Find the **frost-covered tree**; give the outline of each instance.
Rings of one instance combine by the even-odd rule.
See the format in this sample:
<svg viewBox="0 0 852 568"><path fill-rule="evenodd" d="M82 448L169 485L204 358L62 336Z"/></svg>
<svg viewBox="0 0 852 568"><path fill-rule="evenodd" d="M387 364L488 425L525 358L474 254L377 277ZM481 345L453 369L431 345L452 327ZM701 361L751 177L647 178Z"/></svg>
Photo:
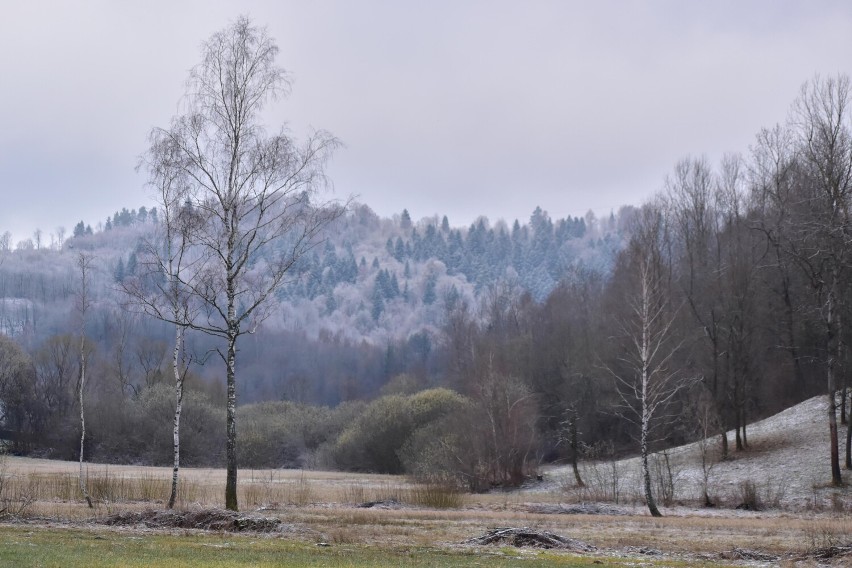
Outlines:
<svg viewBox="0 0 852 568"><path fill-rule="evenodd" d="M318 130L300 145L283 131L269 135L260 120L269 101L288 93L290 84L284 70L275 63L279 48L265 30L242 17L203 43L201 62L190 71L184 114L174 117L169 128L154 128L146 160L155 161L160 151L168 151L188 182L186 201L203 221L192 231L191 242L204 261L179 279L193 297L204 304L204 316L190 324L193 328L223 340L226 346L218 351L226 367L227 393L225 506L237 510L236 362L238 337L254 330L268 315L268 301L295 263L322 241L322 230L342 213L342 208L332 203L316 203L320 191L326 187L325 164L338 143L332 135Z"/></svg>
<svg viewBox="0 0 852 568"><path fill-rule="evenodd" d="M77 267L79 271L79 286L75 299L75 308L79 318L80 333L79 338L79 374L77 388L81 428L79 458L79 484L81 492L89 507L94 507L87 487L83 468L86 432L86 427L84 407L84 392L87 378L88 360L88 349L85 328L88 314L92 306L91 287L91 273L94 259L90 254L80 253L77 258Z"/></svg>

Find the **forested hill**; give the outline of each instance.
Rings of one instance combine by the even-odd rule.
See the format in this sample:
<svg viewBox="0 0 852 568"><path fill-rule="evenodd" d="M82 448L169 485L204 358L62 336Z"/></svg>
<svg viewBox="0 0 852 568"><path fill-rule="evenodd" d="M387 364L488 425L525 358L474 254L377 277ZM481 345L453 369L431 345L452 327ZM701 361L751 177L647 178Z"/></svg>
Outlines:
<svg viewBox="0 0 852 568"><path fill-rule="evenodd" d="M509 286L519 295L527 292L537 301L543 301L559 282L578 270L608 273L624 239L614 216L601 223L592 217L553 220L537 207L527 224L516 221L511 227L502 222L492 225L483 217L466 228L453 228L446 217L425 218L414 224L406 211L392 219L379 218L365 205L359 205L336 226L324 248L304 257L295 269L300 277L281 289L278 325L291 329L300 329L315 337L321 330L352 339L364 338L379 344L440 325L446 305L463 298L475 306L485 294L499 286Z"/></svg>
<svg viewBox="0 0 852 568"><path fill-rule="evenodd" d="M608 274L626 238L625 228L633 208L623 208L618 216L554 219L537 207L527 222L491 223L483 217L467 227L454 227L445 215L413 220L405 210L392 218L379 217L365 204L356 204L327 231L327 239L292 268L289 279L278 291L263 327L243 345L242 367L252 378L239 384L243 402L287 397L331 404L353 397L372 396L394 374L427 367L438 373L434 359L448 309L463 304L479 315L488 298L500 294L516 300L526 295L540 303L563 280L578 274ZM166 326L129 310L119 284L141 270L136 261L143 242L151 237L159 222L156 209L123 209L104 221L79 222L67 236L60 231L41 242L29 238L0 252L0 331L35 353L54 338L80 331L73 300L79 284L78 253L84 251L93 255L92 286L95 302L87 321L87 335L94 342L95 357L105 365L104 375L125 374L121 382L143 384L164 373L171 333ZM200 353L216 345L200 334L190 334L190 345ZM212 361L197 372L209 378L221 377L221 368Z"/></svg>
<svg viewBox="0 0 852 568"><path fill-rule="evenodd" d="M537 207L527 223L493 223L482 217L468 227L453 227L446 216L413 221L406 210L392 219L379 217L367 205L357 204L329 230L325 243L300 259L279 291L265 327L297 331L311 338L327 335L379 345L439 326L446 303L464 299L475 305L489 290L506 285L519 295L527 292L537 301L542 301L562 279L579 270L607 274L624 240L623 224L613 215L599 221L592 215L554 220ZM98 308L106 310L119 307L125 301L116 284L135 274L140 243L149 236L158 223L157 210L142 207L138 210L123 209L95 227L80 221L66 240L51 234L51 245L38 245L30 238L5 251L0 280L0 331L12 336L26 335L37 341L64 329L75 281L75 251L86 250L95 256L94 287L99 293Z"/></svg>

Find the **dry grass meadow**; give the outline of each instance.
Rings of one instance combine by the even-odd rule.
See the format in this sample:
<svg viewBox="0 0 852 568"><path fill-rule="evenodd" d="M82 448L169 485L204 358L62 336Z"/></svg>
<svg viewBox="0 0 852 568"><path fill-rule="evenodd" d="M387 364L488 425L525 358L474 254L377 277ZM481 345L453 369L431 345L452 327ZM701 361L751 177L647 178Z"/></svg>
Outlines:
<svg viewBox="0 0 852 568"><path fill-rule="evenodd" d="M515 491L463 494L443 487L417 484L405 477L335 472L243 469L239 474L239 499L243 514L280 520L279 529L270 534L227 533L228 542L242 544L241 554L221 561L219 565L286 566L318 565L349 566L422 565L426 566L513 565L522 557L528 565L584 566L601 563L627 565L804 565L852 563L852 489L826 486L823 400L813 399L750 427L751 450L714 465L709 488L717 507L701 507L696 445L670 450L674 491L663 509L665 518L650 518L639 495L635 460L585 464L583 474L588 486L577 488L567 467L543 468L544 480ZM65 566L200 566L217 565L204 551L221 545L222 531L166 527L141 523L107 526L107 519L119 515L163 509L170 488L170 468L87 464L84 472L96 507L89 509L80 496L77 463L0 456L0 565ZM581 541L597 548L592 552L550 552L513 546L475 546L464 543L496 527L527 527ZM225 470L183 468L176 510L194 514L222 508ZM748 488L753 491L760 510L739 510ZM286 548L291 561L282 564L280 552ZM79 547L79 556L68 555L72 542ZM197 547L185 559L185 545ZM45 550L45 557L30 553Z"/></svg>
<svg viewBox="0 0 852 568"><path fill-rule="evenodd" d="M281 519L287 528L276 536L286 541L335 546L366 546L386 550L414 547L435 552L481 550L482 555L520 554L515 548L475 549L462 543L494 527L527 527L544 530L594 545L598 551L584 555L590 559L639 559L651 565L755 564L754 557L742 554L742 549L775 556L779 560L797 558L815 549L852 544L852 520L845 510L749 512L681 506L668 509L666 518L651 519L638 499L587 510L592 514L576 513L579 493L564 487L471 495L416 484L402 477L332 472L276 470L241 470L240 501L243 512ZM162 468L89 464L85 470L96 508L90 510L80 498L76 463L9 457L3 461L3 494L8 513L21 513L6 520L6 531L22 526L69 530L134 532L139 535L186 534L193 532L135 526L118 528L103 526L102 521L115 513L163 508L169 490L170 469ZM224 470L183 468L177 509L187 511L219 508L223 502Z"/></svg>

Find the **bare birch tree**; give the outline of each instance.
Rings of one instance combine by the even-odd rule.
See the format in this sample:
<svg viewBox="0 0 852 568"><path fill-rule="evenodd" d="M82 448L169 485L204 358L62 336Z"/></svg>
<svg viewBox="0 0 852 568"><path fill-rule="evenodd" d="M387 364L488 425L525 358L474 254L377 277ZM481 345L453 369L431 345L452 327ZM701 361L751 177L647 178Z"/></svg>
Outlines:
<svg viewBox="0 0 852 568"><path fill-rule="evenodd" d="M139 167L148 170L148 185L154 190L161 213L161 220L151 239L143 242L139 257L139 277L122 280L121 286L133 304L151 316L174 326L174 338L171 363L175 392L175 409L173 423L173 467L171 487L167 508L173 508L177 495L180 461L180 428L185 377L192 357L187 355L185 348L185 334L199 312L198 302L193 300L192 289L199 281L206 259L206 251L192 247L193 236L204 220L192 206L184 158L180 148L170 138L152 138L152 146L140 161ZM146 368L140 353L140 363ZM156 357L156 367L160 362L160 357Z"/></svg>
<svg viewBox="0 0 852 568"><path fill-rule="evenodd" d="M621 326L626 345L618 369L609 369L615 378L622 404L622 415L638 427L644 493L650 513L656 517L662 516L656 504L649 465L649 448L655 427L666 421L665 409L681 389L689 384L685 374L674 367L673 359L683 342L676 339L674 326L677 310L673 308L670 295L670 268L667 250L667 222L660 206L646 206L641 215L641 224L634 233L628 256L629 286L625 299L627 312Z"/></svg>
<svg viewBox="0 0 852 568"><path fill-rule="evenodd" d="M65 241L66 230L64 226L57 226L56 229L57 247L58 251L62 249Z"/></svg>
<svg viewBox="0 0 852 568"><path fill-rule="evenodd" d="M76 308L80 322L80 337L78 395L81 428L79 460L79 484L81 492L90 508L92 508L93 504L86 485L83 468L86 430L85 424L84 395L87 367L87 347L85 327L87 314L91 306L90 283L93 257L85 253L80 253L77 258L77 267L79 271L80 284L76 297Z"/></svg>
<svg viewBox="0 0 852 568"><path fill-rule="evenodd" d="M267 300L284 281L290 269L306 253L322 241L322 230L342 213L343 208L331 203L317 203L319 192L328 185L323 167L339 142L326 132L314 132L305 143L298 144L283 131L269 136L259 120L268 102L289 92L289 78L275 62L279 49L264 29L253 26L247 18L240 18L227 28L213 35L202 47L202 61L191 71L185 99L186 112L174 118L169 128L155 128L150 135L151 145L143 161L156 164L164 151L171 156L169 162L186 184L186 204L200 220L188 235L196 263L175 278L182 290L203 307L199 317L188 323L189 327L222 339L226 345L219 353L226 367L227 392L226 445L227 466L225 504L228 509L237 510L236 362L238 337L254 331L267 316Z"/></svg>

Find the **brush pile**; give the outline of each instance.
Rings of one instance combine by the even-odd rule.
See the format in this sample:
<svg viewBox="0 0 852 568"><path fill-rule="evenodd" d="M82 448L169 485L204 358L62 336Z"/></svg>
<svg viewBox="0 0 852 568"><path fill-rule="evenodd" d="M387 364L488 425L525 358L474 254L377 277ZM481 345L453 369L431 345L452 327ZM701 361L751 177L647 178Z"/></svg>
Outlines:
<svg viewBox="0 0 852 568"><path fill-rule="evenodd" d="M102 522L107 525L116 526L133 526L142 525L149 528L167 528L198 529L214 531L239 532L247 531L258 532L272 532L278 529L282 521L274 518L242 514L238 512L218 509L209 509L190 511L149 510L133 512L116 513L105 518Z"/></svg>
<svg viewBox="0 0 852 568"><path fill-rule="evenodd" d="M582 552L593 552L597 548L585 542L568 538L549 532L525 527L521 528L497 528L487 531L484 535L468 540L463 544L476 545L508 545L518 547L531 547L549 549L564 549Z"/></svg>

